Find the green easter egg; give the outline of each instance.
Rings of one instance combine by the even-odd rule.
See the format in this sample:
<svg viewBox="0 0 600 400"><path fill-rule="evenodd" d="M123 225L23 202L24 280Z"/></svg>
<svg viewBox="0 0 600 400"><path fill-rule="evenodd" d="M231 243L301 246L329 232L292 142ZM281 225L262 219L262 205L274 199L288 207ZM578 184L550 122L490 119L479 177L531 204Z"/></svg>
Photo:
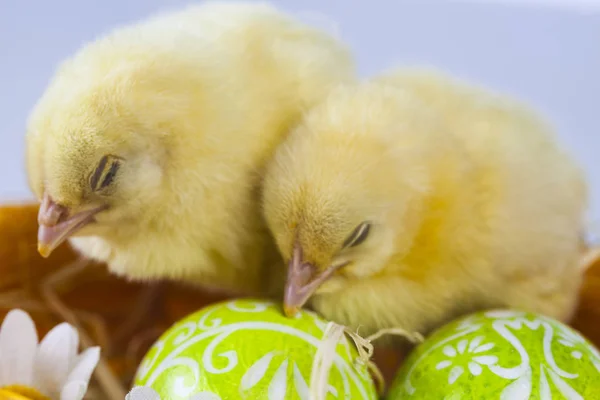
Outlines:
<svg viewBox="0 0 600 400"><path fill-rule="evenodd" d="M433 399L448 400L471 399L498 399L515 400L538 399L600 399L600 355L593 345L572 329L555 320L531 313L504 310L475 313L450 323L436 331L411 353L397 375L388 396L388 400L413 399Z"/></svg>
<svg viewBox="0 0 600 400"><path fill-rule="evenodd" d="M237 300L214 304L188 316L175 324L161 336L148 352L139 367L134 382L136 386L150 386L165 400L187 400L190 395L201 393L210 400L229 399L308 400L312 365L317 349L323 338L328 323L311 312L302 311L294 318L285 318L278 304L254 300ZM358 355L354 344L344 337L337 346L334 361L329 375L327 399L377 399L375 387L366 367L354 362Z"/></svg>

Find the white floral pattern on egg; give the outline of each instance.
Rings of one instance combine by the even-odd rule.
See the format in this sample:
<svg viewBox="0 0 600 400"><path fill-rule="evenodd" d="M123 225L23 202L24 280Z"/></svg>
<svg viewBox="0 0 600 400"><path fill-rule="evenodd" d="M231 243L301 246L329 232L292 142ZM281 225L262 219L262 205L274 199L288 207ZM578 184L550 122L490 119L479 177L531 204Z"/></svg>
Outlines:
<svg viewBox="0 0 600 400"><path fill-rule="evenodd" d="M543 400L558 399L600 399L600 355L597 349L576 331L557 321L539 315L516 311L494 310L473 314L450 323L435 332L412 352L397 375L388 396L389 400L430 398L435 399L485 399L518 400L538 399Z"/></svg>
<svg viewBox="0 0 600 400"><path fill-rule="evenodd" d="M233 399L308 400L312 364L319 344L324 335L327 323L311 312L303 311L295 318L285 318L278 304L253 300L236 300L211 305L179 321L163 334L148 352L138 369L134 385L152 387L161 397L176 400L186 400L194 394L213 395L215 399ZM338 346L329 378L329 387L327 399L360 399L373 400L377 398L375 386L366 368L353 362L358 354L353 344L345 337Z"/></svg>

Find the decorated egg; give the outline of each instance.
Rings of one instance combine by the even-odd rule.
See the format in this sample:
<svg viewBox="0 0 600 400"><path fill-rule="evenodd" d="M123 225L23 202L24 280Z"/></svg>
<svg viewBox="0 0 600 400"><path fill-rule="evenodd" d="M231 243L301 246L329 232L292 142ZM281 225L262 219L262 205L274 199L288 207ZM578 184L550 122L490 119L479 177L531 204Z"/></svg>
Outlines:
<svg viewBox="0 0 600 400"><path fill-rule="evenodd" d="M413 399L443 399L448 400L471 399L498 399L515 400L538 399L600 399L600 355L597 349L577 332L556 320L525 312L498 310L473 314L450 323L436 331L411 353L396 376L388 395L388 400Z"/></svg>
<svg viewBox="0 0 600 400"><path fill-rule="evenodd" d="M244 299L213 304L179 321L163 334L147 353L139 367L133 385L150 387L164 399L183 400L200 393L202 398L213 399L231 399L308 400L313 364L318 349L322 350L327 323L312 312L302 311L293 319L284 316L279 305L269 302ZM327 380L322 385L326 387L327 399L376 399L377 395L373 381L363 363L357 363L358 352L353 342L343 335L330 353L331 366Z"/></svg>

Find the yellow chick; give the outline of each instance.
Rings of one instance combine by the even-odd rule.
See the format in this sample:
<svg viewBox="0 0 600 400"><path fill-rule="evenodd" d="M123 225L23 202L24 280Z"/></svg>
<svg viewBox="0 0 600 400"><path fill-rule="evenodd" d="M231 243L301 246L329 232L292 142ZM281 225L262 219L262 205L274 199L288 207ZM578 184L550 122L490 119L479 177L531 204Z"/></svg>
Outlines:
<svg viewBox="0 0 600 400"><path fill-rule="evenodd" d="M263 201L265 217L284 259L289 263L283 310L292 317L305 303L325 317L367 334L396 327L425 334L458 315L485 308L506 306L539 312L565 321L573 314L582 277L578 265L587 191L580 169L555 142L550 131L532 112L516 102L432 70L406 69L387 73L366 82L340 85L319 105L312 109L277 151L265 174Z"/></svg>
<svg viewBox="0 0 600 400"><path fill-rule="evenodd" d="M346 46L323 31L304 24L266 4L254 2L209 2L154 16L130 26L121 27L90 43L63 64L31 114L27 131L27 166L30 186L41 203L39 214L39 251L46 257L67 238L82 255L107 263L112 272L133 279L174 279L236 293L263 293L276 278L266 270L280 259L260 213L260 180L267 160L304 111L322 98L332 84L354 79L354 63Z"/></svg>

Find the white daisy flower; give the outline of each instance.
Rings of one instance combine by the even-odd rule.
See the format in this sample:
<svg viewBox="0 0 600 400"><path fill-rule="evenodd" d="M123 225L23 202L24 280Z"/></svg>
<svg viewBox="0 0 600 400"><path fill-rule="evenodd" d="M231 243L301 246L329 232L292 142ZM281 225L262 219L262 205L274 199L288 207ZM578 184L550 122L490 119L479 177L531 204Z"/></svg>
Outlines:
<svg viewBox="0 0 600 400"><path fill-rule="evenodd" d="M161 400L160 396L153 388L145 386L136 386L126 396L125 400ZM214 393L210 392L200 392L190 396L187 400L222 400L220 396Z"/></svg>
<svg viewBox="0 0 600 400"><path fill-rule="evenodd" d="M79 336L75 328L66 323L59 324L48 333L39 344L34 322L26 312L16 309L7 314L0 328L0 398L42 400L82 400L87 390L90 378L99 360L100 350L97 346L89 349L78 355Z"/></svg>
<svg viewBox="0 0 600 400"><path fill-rule="evenodd" d="M479 336L470 341L466 339L461 340L455 347L451 345L446 345L442 351L449 359L443 360L436 365L436 370L441 370L453 366L449 373L448 380L448 384L453 384L465 371L463 364L467 361L468 370L473 376L477 376L481 374L483 370L482 366L489 366L494 365L498 362L498 358L493 355L485 355L485 353L495 347L495 343L489 343L481 344L485 336Z"/></svg>

